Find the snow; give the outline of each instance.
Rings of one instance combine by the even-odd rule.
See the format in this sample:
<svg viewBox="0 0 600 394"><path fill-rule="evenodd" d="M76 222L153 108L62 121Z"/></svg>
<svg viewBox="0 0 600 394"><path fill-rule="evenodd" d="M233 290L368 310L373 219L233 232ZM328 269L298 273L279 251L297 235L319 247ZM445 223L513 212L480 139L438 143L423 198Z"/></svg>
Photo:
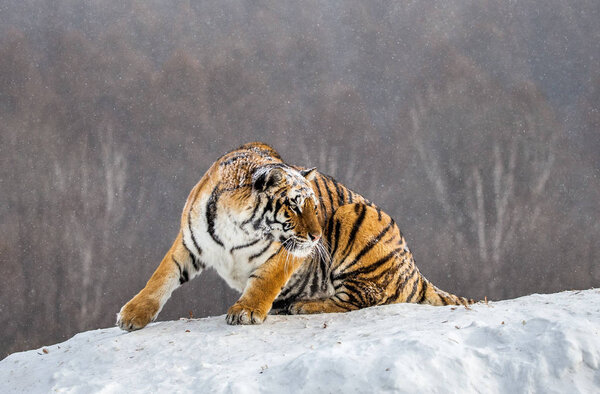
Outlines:
<svg viewBox="0 0 600 394"><path fill-rule="evenodd" d="M600 391L600 289L591 289L546 295L533 295L511 300L478 304L469 308L399 304L370 308L344 314L326 314L306 316L271 316L260 326L227 326L223 316L155 323L142 330L129 333L113 328L84 332L63 343L11 355L0 362L0 392L71 392L75 393L166 392L265 392L269 393L296 392L492 392L509 393L534 392L590 393Z"/></svg>

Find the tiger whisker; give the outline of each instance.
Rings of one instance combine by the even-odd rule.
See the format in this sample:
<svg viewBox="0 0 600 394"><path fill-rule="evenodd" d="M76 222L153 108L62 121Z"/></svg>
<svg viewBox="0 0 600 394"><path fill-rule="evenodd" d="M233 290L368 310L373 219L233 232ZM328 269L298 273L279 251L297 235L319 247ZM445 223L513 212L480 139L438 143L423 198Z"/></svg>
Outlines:
<svg viewBox="0 0 600 394"><path fill-rule="evenodd" d="M315 251L318 255L319 259L325 262L327 270L324 274L323 281L331 274L332 267L331 262L332 256L330 255L328 243L323 237L320 242L316 246Z"/></svg>
<svg viewBox="0 0 600 394"><path fill-rule="evenodd" d="M289 252L286 256L286 259L284 263L284 275L287 276L288 274L289 263L291 258L291 254Z"/></svg>
<svg viewBox="0 0 600 394"><path fill-rule="evenodd" d="M283 245L285 249L289 250L293 250L295 247L295 241L294 239L290 237L284 241L282 245ZM291 258L291 253L286 253L286 258L284 262L284 272L285 276L287 276L288 270L289 265L288 265Z"/></svg>
<svg viewBox="0 0 600 394"><path fill-rule="evenodd" d="M330 247L326 246L326 241L322 242L324 243L320 243L316 246L318 246L318 249L325 261L328 263L331 261L331 257L329 253L329 248Z"/></svg>

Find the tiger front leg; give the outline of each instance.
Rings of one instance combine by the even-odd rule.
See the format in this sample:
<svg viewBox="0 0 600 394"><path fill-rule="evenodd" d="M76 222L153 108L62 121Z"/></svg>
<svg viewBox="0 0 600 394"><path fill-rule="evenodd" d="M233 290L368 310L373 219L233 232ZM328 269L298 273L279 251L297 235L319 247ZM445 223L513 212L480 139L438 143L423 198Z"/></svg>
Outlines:
<svg viewBox="0 0 600 394"><path fill-rule="evenodd" d="M278 295L285 284L304 259L289 254L285 249L280 248L279 252L260 266L251 274L243 293L239 300L229 308L226 319L227 323L232 325L243 324L259 324L263 322L272 306L273 302Z"/></svg>
<svg viewBox="0 0 600 394"><path fill-rule="evenodd" d="M140 329L144 327L150 322L155 320L164 305L174 290L187 281L200 273L203 268L198 261L194 260L187 249L183 246L181 232L173 245L151 277L144 288L128 302L123 306L117 316L117 325L121 328L128 331Z"/></svg>

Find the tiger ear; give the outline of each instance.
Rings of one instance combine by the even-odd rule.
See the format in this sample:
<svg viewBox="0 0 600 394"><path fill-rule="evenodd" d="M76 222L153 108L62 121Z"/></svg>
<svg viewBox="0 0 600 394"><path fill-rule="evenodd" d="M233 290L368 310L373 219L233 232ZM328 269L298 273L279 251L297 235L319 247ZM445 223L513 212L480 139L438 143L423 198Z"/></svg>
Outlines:
<svg viewBox="0 0 600 394"><path fill-rule="evenodd" d="M300 172L302 176L306 178L308 181L312 181L317 173L316 168L317 167L313 167L313 168L301 170Z"/></svg>
<svg viewBox="0 0 600 394"><path fill-rule="evenodd" d="M282 170L278 168L267 168L263 167L256 170L253 176L253 188L258 191L262 192L275 185L281 182L284 176Z"/></svg>

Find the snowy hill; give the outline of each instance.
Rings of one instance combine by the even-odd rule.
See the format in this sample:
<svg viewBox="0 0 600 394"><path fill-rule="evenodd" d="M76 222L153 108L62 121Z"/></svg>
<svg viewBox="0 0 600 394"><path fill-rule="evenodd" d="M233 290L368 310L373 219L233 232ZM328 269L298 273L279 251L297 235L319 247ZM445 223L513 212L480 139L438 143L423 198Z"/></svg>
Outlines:
<svg viewBox="0 0 600 394"><path fill-rule="evenodd" d="M261 326L227 326L223 316L208 318L155 323L140 331L127 333L115 327L80 333L64 343L11 355L0 362L0 392L159 392L381 392L535 392L590 393L600 391L600 289L545 295L533 295L513 300L474 305L471 309L402 304L377 307L349 313L306 316L270 316Z"/></svg>

